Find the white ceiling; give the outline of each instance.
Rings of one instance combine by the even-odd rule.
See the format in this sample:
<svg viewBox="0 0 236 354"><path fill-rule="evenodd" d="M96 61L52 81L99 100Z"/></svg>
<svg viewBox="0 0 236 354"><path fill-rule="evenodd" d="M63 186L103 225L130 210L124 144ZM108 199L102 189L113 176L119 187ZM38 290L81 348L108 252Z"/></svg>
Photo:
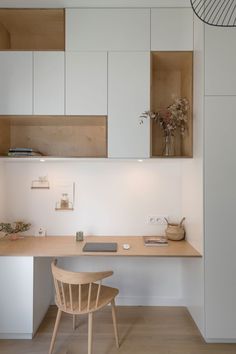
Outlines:
<svg viewBox="0 0 236 354"><path fill-rule="evenodd" d="M83 7L145 7L190 7L190 0L0 0L0 8L54 8Z"/></svg>

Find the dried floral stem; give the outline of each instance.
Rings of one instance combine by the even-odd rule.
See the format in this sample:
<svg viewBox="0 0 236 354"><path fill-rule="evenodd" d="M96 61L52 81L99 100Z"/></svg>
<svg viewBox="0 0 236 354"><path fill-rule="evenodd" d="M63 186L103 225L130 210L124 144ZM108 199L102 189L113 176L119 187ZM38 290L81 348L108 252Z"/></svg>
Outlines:
<svg viewBox="0 0 236 354"><path fill-rule="evenodd" d="M184 134L187 128L188 123L188 119L187 115L189 107L187 98L176 98L174 103L169 106L165 109L159 110L158 112L146 111L140 116L140 124L143 124L144 119L149 118L153 120L160 125L163 131L165 136L174 136L177 129L179 129L181 135L185 135Z"/></svg>
<svg viewBox="0 0 236 354"><path fill-rule="evenodd" d="M21 221L16 221L18 222L10 223L0 223L0 232L4 232L6 236L10 234L13 234L26 231L29 230L29 229L31 225L30 223L25 223Z"/></svg>

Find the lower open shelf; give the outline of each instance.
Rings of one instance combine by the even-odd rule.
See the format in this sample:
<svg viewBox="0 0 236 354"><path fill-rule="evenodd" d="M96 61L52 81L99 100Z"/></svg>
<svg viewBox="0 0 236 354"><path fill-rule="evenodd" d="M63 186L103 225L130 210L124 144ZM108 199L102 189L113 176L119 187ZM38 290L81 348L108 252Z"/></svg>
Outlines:
<svg viewBox="0 0 236 354"><path fill-rule="evenodd" d="M64 157L107 157L107 116L0 116L0 155L6 157L10 148L31 148L43 156Z"/></svg>

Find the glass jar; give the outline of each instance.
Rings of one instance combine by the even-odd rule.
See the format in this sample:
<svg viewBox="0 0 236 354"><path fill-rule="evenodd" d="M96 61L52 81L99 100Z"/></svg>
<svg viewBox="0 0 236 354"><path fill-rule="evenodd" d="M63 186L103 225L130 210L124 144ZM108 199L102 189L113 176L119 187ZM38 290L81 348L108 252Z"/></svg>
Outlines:
<svg viewBox="0 0 236 354"><path fill-rule="evenodd" d="M69 198L67 193L62 193L62 195L60 205L61 209L65 209L69 208Z"/></svg>
<svg viewBox="0 0 236 354"><path fill-rule="evenodd" d="M162 155L165 156L174 156L175 154L175 145L174 136L170 134L168 134L164 136L163 141L163 148Z"/></svg>

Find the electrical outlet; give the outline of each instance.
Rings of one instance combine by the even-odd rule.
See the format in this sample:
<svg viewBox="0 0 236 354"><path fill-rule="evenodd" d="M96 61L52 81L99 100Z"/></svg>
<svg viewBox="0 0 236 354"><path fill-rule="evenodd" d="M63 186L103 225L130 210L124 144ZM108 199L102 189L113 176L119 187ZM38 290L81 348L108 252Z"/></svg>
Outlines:
<svg viewBox="0 0 236 354"><path fill-rule="evenodd" d="M46 236L46 229L41 227L37 229L35 233L35 236Z"/></svg>
<svg viewBox="0 0 236 354"><path fill-rule="evenodd" d="M168 216L166 215L152 215L147 217L147 222L148 224L157 225L166 225L166 221L165 218L168 219Z"/></svg>

